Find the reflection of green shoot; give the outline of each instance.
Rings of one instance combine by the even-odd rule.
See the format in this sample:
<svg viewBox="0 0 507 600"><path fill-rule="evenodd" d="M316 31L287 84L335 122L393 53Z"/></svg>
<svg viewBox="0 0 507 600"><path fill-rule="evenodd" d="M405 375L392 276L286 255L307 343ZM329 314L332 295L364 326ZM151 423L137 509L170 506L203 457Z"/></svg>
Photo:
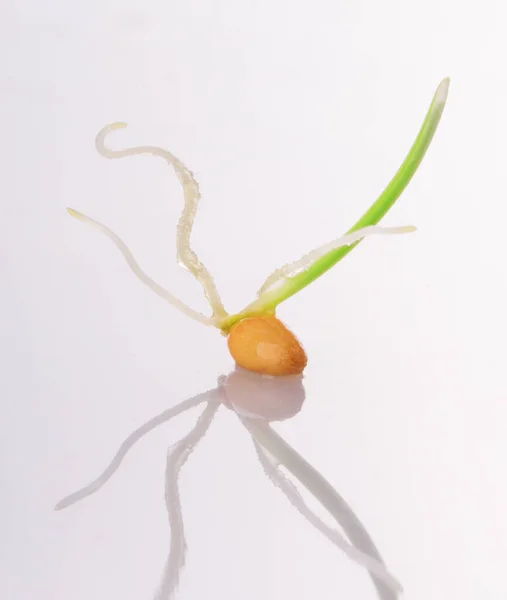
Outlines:
<svg viewBox="0 0 507 600"><path fill-rule="evenodd" d="M447 78L442 81L437 89L428 112L417 137L403 163L396 174L376 201L351 229L348 233L352 233L367 227L375 225L381 220L399 197L412 178L420 164L431 142L439 123L446 102L450 80ZM228 331L234 323L248 316L269 313L273 313L278 305L301 290L323 274L343 258L359 243L360 238L330 250L300 272L295 275L275 277L272 285L263 286L256 300L239 313L230 316L221 323L222 331ZM404 231L401 227L399 232Z"/></svg>

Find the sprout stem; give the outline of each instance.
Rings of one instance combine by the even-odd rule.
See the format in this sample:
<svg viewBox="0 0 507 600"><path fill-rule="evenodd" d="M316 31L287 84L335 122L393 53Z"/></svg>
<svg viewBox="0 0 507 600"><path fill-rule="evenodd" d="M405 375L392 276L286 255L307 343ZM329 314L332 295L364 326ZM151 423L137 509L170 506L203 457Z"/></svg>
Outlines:
<svg viewBox="0 0 507 600"><path fill-rule="evenodd" d="M441 118L447 99L450 79L446 78L440 84L435 93L429 109L415 141L401 166L382 193L374 203L350 229L347 233L351 233L366 227L376 225L386 214L408 185L422 161L431 143ZM258 298L239 313L230 316L222 321L220 325L222 330L226 333L238 321L246 317L261 314L274 313L278 305L292 296L314 281L346 256L360 241L334 249L319 258L306 270L291 277L287 277L284 283L275 289L270 289L261 294Z"/></svg>

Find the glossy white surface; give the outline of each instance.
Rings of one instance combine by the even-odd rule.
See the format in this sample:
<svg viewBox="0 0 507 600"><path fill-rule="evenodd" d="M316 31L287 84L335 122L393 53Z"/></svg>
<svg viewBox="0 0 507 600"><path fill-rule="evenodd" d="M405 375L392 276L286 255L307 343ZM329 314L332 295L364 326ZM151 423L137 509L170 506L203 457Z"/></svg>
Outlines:
<svg viewBox="0 0 507 600"><path fill-rule="evenodd" d="M166 449L192 430L200 408L177 417L141 438L109 482L96 494L63 511L53 512L55 502L99 476L130 432L182 400L216 387L218 377L233 368L223 337L183 317L136 281L109 240L66 215L68 204L102 221L120 233L149 274L201 311L207 308L197 283L175 264L175 227L181 208L181 192L174 173L159 160L141 157L108 162L95 153L93 137L108 122L125 120L130 128L114 135L116 147L148 143L168 148L186 163L201 182L203 197L193 240L231 311L242 308L272 269L341 234L363 213L398 168L416 134L437 83L448 74L452 79L449 101L438 133L418 174L383 224L418 226L417 234L369 239L327 275L281 307L278 314L302 339L310 359L305 378L306 400L295 417L272 426L336 488L364 524L391 571L404 584L406 600L506 598L504 564L507 553L506 341L505 144L507 121L505 7L489 0L478 7L456 2L356 2L191 1L9 2L0 9L1 89L0 265L2 274L1 398L0 597L6 600L153 599L169 552L170 536L164 501ZM365 600L379 598L368 577L300 516L263 473L249 435L233 412L221 406L206 435L181 471L180 493L188 550L176 598ZM305 492L309 505L331 526L332 518Z"/></svg>

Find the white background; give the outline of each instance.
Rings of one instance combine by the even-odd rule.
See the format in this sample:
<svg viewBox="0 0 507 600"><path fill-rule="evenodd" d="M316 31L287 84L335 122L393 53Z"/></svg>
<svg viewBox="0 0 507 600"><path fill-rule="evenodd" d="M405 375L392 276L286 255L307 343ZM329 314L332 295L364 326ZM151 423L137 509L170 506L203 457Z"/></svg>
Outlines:
<svg viewBox="0 0 507 600"><path fill-rule="evenodd" d="M198 177L204 195L193 238L196 250L212 272L231 312L253 299L256 288L274 268L341 234L365 211L397 169L414 138L439 80L452 77L448 104L435 140L419 172L384 224L418 226L415 235L367 240L331 272L282 306L278 314L302 339L309 357L306 403L298 417L274 427L332 482L365 524L410 599L506 599L507 503L506 456L507 385L505 381L507 289L505 267L507 88L505 10L503 2L412 1L150 0L6 1L0 10L0 264L1 272L0 597L4 600L151 600L168 552L169 534L163 499L166 448L190 430L198 413L191 412L154 431L132 451L114 478L98 494L63 512L52 512L55 502L99 474L129 432L163 409L213 386L233 366L223 338L180 315L136 281L109 240L65 214L67 204L103 221L122 236L150 275L198 309L207 311L199 286L175 262L175 227L183 202L175 175L161 160L143 157L108 162L95 152L94 135L108 122L123 120L130 126L109 141L114 147L156 143L173 151ZM246 433L232 413L223 408L183 472L180 484L189 550L177 598L367 600L377 597L368 576L312 530L265 479Z"/></svg>

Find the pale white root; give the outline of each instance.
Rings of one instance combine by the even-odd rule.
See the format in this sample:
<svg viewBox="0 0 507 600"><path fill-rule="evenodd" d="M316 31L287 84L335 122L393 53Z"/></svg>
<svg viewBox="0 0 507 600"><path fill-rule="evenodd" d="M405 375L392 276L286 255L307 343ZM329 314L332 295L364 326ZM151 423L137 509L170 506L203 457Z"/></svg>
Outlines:
<svg viewBox="0 0 507 600"><path fill-rule="evenodd" d="M83 214L71 208L67 208L70 215L79 220L95 228L100 231L110 239L117 247L124 257L127 263L135 275L157 295L165 300L190 318L199 322L205 325L214 325L214 320L191 308L180 300L167 290L161 286L145 273L138 264L128 247L117 234L104 225L94 219Z"/></svg>
<svg viewBox="0 0 507 600"><path fill-rule="evenodd" d="M267 278L257 293L258 296L263 293L279 284L283 280L290 276L306 269L317 260L329 252L345 246L349 246L367 237L374 235L387 235L400 234L413 232L417 229L413 226L391 227L368 226L343 236L319 247L306 254L298 260L287 264L276 270Z"/></svg>
<svg viewBox="0 0 507 600"><path fill-rule="evenodd" d="M210 273L199 259L190 246L190 238L199 201L201 196L198 183L189 169L176 157L168 151L158 147L150 146L142 146L119 150L113 150L105 146L105 138L110 132L127 127L126 123L117 122L106 126L97 134L95 142L97 151L106 158L113 159L136 155L149 154L162 158L173 167L182 186L184 197L184 207L177 228L177 258L193 275L202 286L213 312L213 318L216 322L224 318L227 314Z"/></svg>
<svg viewBox="0 0 507 600"><path fill-rule="evenodd" d="M170 526L170 551L158 589L155 595L155 600L172 600L178 585L180 573L185 564L186 544L178 483L179 473L198 443L206 433L222 401L218 399L210 401L198 420L193 430L179 442L167 451L165 494L166 508Z"/></svg>

